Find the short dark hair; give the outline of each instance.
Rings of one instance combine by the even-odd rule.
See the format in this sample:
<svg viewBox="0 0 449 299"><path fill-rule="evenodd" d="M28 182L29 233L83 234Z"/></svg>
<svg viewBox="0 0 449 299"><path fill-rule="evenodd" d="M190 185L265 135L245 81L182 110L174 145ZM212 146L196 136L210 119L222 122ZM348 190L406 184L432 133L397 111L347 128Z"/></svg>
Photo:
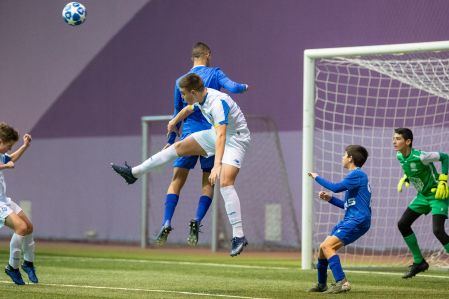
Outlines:
<svg viewBox="0 0 449 299"><path fill-rule="evenodd" d="M19 138L19 135L16 129L15 129L6 123L5 122L1 122L0 125L0 140L4 142L9 142L14 141L12 142L17 142Z"/></svg>
<svg viewBox="0 0 449 299"><path fill-rule="evenodd" d="M367 149L360 145L348 145L345 149L346 152L349 157L352 157L353 163L358 167L362 167L366 161L369 155Z"/></svg>
<svg viewBox="0 0 449 299"><path fill-rule="evenodd" d="M179 88L186 89L184 90L190 91L194 90L199 92L203 91L205 87L204 86L203 79L202 81L201 77L196 74L192 73L190 73L181 78L179 82Z"/></svg>
<svg viewBox="0 0 449 299"><path fill-rule="evenodd" d="M193 46L192 51L192 58L199 58L206 55L211 53L211 50L208 45L202 42L198 42Z"/></svg>
<svg viewBox="0 0 449 299"><path fill-rule="evenodd" d="M408 128L396 128L394 131L395 133L400 135L406 140L411 140L410 147L412 147L413 139L413 132Z"/></svg>

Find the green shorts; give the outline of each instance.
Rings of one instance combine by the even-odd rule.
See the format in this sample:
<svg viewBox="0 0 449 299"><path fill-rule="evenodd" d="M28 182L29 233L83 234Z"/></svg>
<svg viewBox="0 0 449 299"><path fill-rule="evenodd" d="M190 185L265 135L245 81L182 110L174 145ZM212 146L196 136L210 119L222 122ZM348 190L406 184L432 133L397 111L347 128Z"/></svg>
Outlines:
<svg viewBox="0 0 449 299"><path fill-rule="evenodd" d="M449 199L443 200L439 200L435 199L434 195L426 196L422 194L418 193L417 195L409 205L409 208L417 213L422 214L427 214L431 211L433 215L439 214L443 215L448 216L448 211Z"/></svg>

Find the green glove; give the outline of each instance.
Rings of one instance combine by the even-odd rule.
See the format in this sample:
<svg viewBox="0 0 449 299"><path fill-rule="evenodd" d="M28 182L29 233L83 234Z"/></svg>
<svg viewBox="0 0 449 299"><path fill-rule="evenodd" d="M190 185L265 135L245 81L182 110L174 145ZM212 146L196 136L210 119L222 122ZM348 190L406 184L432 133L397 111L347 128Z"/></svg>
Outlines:
<svg viewBox="0 0 449 299"><path fill-rule="evenodd" d="M410 186L410 182L407 176L405 174L399 181L397 186L397 190L398 192L402 192L402 188L405 182L405 186L408 187Z"/></svg>
<svg viewBox="0 0 449 299"><path fill-rule="evenodd" d="M437 186L435 195L435 199L439 199L443 200L448 198L449 196L449 189L447 181L448 179L448 175L446 174L440 174L438 179L439 181Z"/></svg>

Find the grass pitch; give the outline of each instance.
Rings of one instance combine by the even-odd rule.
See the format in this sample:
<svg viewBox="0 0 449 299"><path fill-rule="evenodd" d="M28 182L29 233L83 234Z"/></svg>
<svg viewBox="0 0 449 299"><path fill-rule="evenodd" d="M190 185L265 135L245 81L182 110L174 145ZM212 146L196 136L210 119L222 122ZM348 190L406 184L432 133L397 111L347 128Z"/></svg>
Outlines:
<svg viewBox="0 0 449 299"><path fill-rule="evenodd" d="M316 283L316 272L300 270L299 253L256 253L247 248L240 257L230 258L227 252L212 253L207 249L142 249L131 246L113 246L72 243L51 243L37 242L37 273L41 283L35 285L15 286L4 273L0 274L0 298L78 298L221 298L310 298L336 296L351 298L449 298L449 272L445 270L431 270L412 279L404 280L400 277L405 268L348 269L343 266L352 287L351 291L343 295L310 294L305 291ZM0 244L0 260L7 264L9 244L3 240ZM328 277L332 280L331 272Z"/></svg>

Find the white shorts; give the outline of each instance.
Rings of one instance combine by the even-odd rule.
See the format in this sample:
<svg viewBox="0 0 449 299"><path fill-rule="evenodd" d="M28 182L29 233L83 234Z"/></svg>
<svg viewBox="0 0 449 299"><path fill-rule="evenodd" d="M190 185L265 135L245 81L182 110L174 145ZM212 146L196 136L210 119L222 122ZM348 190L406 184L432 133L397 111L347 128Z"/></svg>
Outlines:
<svg viewBox="0 0 449 299"><path fill-rule="evenodd" d="M222 163L234 166L240 168L246 152L248 148L250 141L250 134L249 130L245 130L236 134L226 135L226 140ZM216 139L216 132L214 128L210 128L212 129L196 132L191 135L199 144L206 152L208 157L215 155Z"/></svg>
<svg viewBox="0 0 449 299"><path fill-rule="evenodd" d="M9 197L7 202L0 202L0 228L4 226L6 218L12 213L14 212L16 214L20 213L22 210L19 205L18 205L13 201L12 201Z"/></svg>

